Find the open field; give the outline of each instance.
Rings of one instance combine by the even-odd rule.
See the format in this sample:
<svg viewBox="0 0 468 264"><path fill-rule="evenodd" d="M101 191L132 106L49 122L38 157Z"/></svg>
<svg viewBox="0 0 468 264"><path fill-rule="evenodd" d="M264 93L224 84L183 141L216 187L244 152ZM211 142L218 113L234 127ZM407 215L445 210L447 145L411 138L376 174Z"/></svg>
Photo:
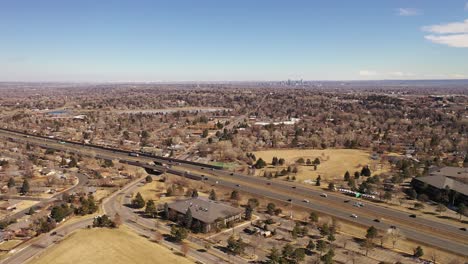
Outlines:
<svg viewBox="0 0 468 264"><path fill-rule="evenodd" d="M80 264L95 263L109 264L128 263L166 263L179 264L192 263L188 260L174 254L168 249L160 245L151 242L146 239L135 234L125 227L120 227L120 229L103 229L81 230L76 232L59 244L47 250L43 255L38 258L31 261L30 263L37 264L82 263Z"/></svg>
<svg viewBox="0 0 468 264"><path fill-rule="evenodd" d="M342 180L345 172L348 171L352 174L356 171L361 171L362 167L366 165L369 165L373 175L388 172L389 168L386 164L381 165L379 160L372 160L368 151L352 149L326 149L322 150L316 149L287 149L283 150L270 150L254 152L255 156L264 160L270 165L273 157L284 158L287 166L293 164L300 158L304 158L305 162L309 158L312 162L315 158L319 158L321 162L316 171L313 166L298 166L298 172L296 176L297 180L302 181L309 179L314 181L319 174L323 180L331 181L335 179ZM262 175L265 170L274 172L283 168L280 166L275 167L269 166L267 169L257 170L257 175Z"/></svg>

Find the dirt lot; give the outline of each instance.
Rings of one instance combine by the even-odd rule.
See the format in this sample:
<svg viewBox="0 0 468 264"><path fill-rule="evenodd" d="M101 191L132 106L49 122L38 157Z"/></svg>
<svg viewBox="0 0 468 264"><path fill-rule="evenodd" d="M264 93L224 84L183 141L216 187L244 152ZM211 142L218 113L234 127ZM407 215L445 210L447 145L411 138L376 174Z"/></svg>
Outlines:
<svg viewBox="0 0 468 264"><path fill-rule="evenodd" d="M371 153L363 150L349 149L327 149L323 150L311 149L288 149L284 150L270 150L254 152L255 156L264 160L269 164L271 163L273 157L284 158L287 165L295 163L299 158L303 158L306 162L308 158L313 162L315 158L319 158L321 162L315 171L313 166L298 166L299 171L296 176L299 181L308 180L306 179L315 180L319 174L324 180L343 179L344 173L348 170L351 174L355 171L360 171L364 165L369 165L373 175L388 172L389 168L387 164L383 165L380 164L379 160L372 160L370 156ZM266 170L271 171L281 170L282 166L273 167L271 166ZM257 170L257 175L263 175L264 169L260 170Z"/></svg>
<svg viewBox="0 0 468 264"><path fill-rule="evenodd" d="M101 229L81 230L73 234L58 245L54 246L46 251L42 256L29 263L38 264L79 263L83 264L92 263L112 264L125 263L168 263L179 264L192 263L188 260L174 254L168 249L150 241L133 233L124 226L119 229Z"/></svg>

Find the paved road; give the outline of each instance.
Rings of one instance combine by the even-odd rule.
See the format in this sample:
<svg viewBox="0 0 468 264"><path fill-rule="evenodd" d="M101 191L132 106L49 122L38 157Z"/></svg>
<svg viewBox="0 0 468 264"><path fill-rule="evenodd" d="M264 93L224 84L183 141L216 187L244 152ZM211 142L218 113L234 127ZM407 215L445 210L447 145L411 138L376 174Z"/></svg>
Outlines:
<svg viewBox="0 0 468 264"><path fill-rule="evenodd" d="M86 185L88 179L86 175L78 173L75 173L78 179L78 183L64 191L54 194L52 197L44 199L39 199L39 203L36 204L32 206L30 206L36 208L38 207L42 207L47 204L56 200L59 199L64 192L70 192ZM29 207L8 216L9 219L18 219L28 214L28 213L30 209L31 208ZM25 200L29 200L26 196L24 198ZM31 198L30 200L35 200L37 198ZM17 198L12 198L15 199Z"/></svg>
<svg viewBox="0 0 468 264"><path fill-rule="evenodd" d="M388 229L390 223L394 223L404 232L406 237L426 244L434 246L462 255L468 255L468 232L459 231L457 226L421 218L410 218L407 213L400 211L379 206L368 203L364 208L360 208L358 212L359 217L351 220L350 215L356 212L357 208L347 204L347 208L342 205L347 198L341 195L329 194L327 202L320 201L320 191L298 185L277 181L271 181L271 185L267 186L268 179L239 174L221 170L212 171L205 168L206 174L210 181L214 182L218 179L219 184L231 188L238 188L243 191L281 201L285 201L291 198L294 205L318 211L335 217L367 226L373 225L378 228L384 230ZM111 151L87 146L68 144L59 144L57 140L49 139L39 139L32 136L26 137L22 135L0 130L0 135L52 148L77 152L85 155L91 152L100 156L127 161L139 161L144 165L150 160L158 160L156 157L152 159L145 157L129 157L127 153L117 150ZM166 171L180 174L191 170L200 171L204 167L181 163L175 165ZM373 222L374 218L391 219L380 223ZM427 227L438 233L437 235L427 233ZM305 204L302 199L309 199L311 203ZM167 170L159 166L152 166L156 169ZM200 173L189 173L193 175L200 175ZM230 176L233 180L224 180ZM283 195L284 191L292 195ZM161 162L167 163L167 161L159 160ZM240 183L241 187L236 186ZM298 196L302 198L294 198Z"/></svg>
<svg viewBox="0 0 468 264"><path fill-rule="evenodd" d="M50 233L43 234L38 237L33 239L31 242L27 242L25 246L20 246L13 255L4 260L0 261L0 263L5 264L20 264L24 263L33 257L36 256L47 249L50 246L59 241L69 234L78 229L84 228L88 226L88 225L92 225L93 219L86 219L70 224L57 227L54 231L58 233L52 236Z"/></svg>
<svg viewBox="0 0 468 264"><path fill-rule="evenodd" d="M301 197L300 190L298 191L299 195L293 189L289 188L290 194L289 195L275 191L271 186L267 186L267 188L260 188L247 185L242 185L238 186L236 182L208 176L208 184L216 184L261 196L280 201L291 206L296 206L302 208L311 209L320 212L324 212L337 218L363 225L368 226L372 225L381 230L388 230L390 226L388 222L383 221L379 223L375 222L374 218L358 216L358 218L351 218L350 215L351 215L350 211L332 206L326 202L317 203L311 202L308 203L304 202L302 198L293 198L296 197ZM397 225L407 239L408 238L451 251L458 254L468 256L468 243L453 241L455 240L445 239L431 234L420 232L415 226L411 227L404 225ZM367 208L360 208L362 214Z"/></svg>
<svg viewBox="0 0 468 264"><path fill-rule="evenodd" d="M132 209L124 205L131 203L131 195L141 184L142 179L129 185L108 198L103 204L104 212L112 217L117 213L121 216L122 222L141 235L151 238L154 234L156 220L154 219L145 218L139 215ZM229 257L228 256L216 249L213 248L203 252L191 249L187 255L204 263L222 263L227 261L217 256ZM193 236L189 236L188 240L193 243L198 245L202 249L206 242ZM170 248L180 249L180 245L166 240L162 240L161 243ZM165 233L170 233L170 227L160 224L157 228ZM238 257L233 257L232 255L231 260L235 263L247 263L246 261Z"/></svg>

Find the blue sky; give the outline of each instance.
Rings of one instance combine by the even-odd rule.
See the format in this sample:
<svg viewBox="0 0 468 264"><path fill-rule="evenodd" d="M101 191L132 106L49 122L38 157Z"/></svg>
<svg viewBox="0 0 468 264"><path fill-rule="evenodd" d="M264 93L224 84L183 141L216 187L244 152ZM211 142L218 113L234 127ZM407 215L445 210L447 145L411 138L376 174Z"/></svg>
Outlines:
<svg viewBox="0 0 468 264"><path fill-rule="evenodd" d="M276 1L272 0L187 0L147 1L29 0L0 0L0 81L192 81L305 79L313 80L398 79L433 79L468 78L468 0L366 0L343 1L335 0Z"/></svg>

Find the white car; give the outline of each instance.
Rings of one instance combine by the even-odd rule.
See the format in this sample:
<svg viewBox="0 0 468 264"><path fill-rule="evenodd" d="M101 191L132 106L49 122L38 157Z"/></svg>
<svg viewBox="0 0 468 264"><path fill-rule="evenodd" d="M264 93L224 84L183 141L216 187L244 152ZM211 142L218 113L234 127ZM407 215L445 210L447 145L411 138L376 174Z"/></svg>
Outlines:
<svg viewBox="0 0 468 264"><path fill-rule="evenodd" d="M310 203L310 201L306 199L304 199L303 202L306 203Z"/></svg>
<svg viewBox="0 0 468 264"><path fill-rule="evenodd" d="M325 193L320 194L321 197L323 197L327 198L327 194Z"/></svg>
<svg viewBox="0 0 468 264"><path fill-rule="evenodd" d="M355 214L352 214L351 216L352 218L356 218L359 217Z"/></svg>

